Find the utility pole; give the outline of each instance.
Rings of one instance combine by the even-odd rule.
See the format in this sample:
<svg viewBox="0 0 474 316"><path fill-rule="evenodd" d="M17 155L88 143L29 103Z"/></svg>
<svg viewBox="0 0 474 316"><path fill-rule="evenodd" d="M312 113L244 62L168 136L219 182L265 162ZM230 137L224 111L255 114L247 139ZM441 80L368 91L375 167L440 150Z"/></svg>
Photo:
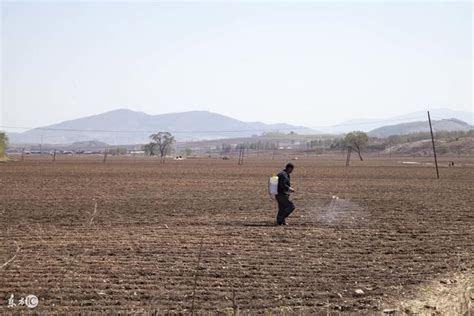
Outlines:
<svg viewBox="0 0 474 316"><path fill-rule="evenodd" d="M103 162L105 164L107 159L108 151L108 149L105 149L104 153Z"/></svg>
<svg viewBox="0 0 474 316"><path fill-rule="evenodd" d="M245 146L243 145L242 145L239 152L239 158L238 165L243 165L244 161Z"/></svg>
<svg viewBox="0 0 474 316"><path fill-rule="evenodd" d="M436 151L435 146L434 138L433 133L431 120L429 111L427 111L429 123L431 136L432 142L433 151L435 163L436 169L437 179L439 179L439 173L437 159Z"/></svg>
<svg viewBox="0 0 474 316"><path fill-rule="evenodd" d="M42 156L42 152L43 138L43 134L41 134L40 150L40 156Z"/></svg>
<svg viewBox="0 0 474 316"><path fill-rule="evenodd" d="M348 149L346 161L346 167L348 167L350 162L351 153L352 151L352 147L350 146L348 146Z"/></svg>

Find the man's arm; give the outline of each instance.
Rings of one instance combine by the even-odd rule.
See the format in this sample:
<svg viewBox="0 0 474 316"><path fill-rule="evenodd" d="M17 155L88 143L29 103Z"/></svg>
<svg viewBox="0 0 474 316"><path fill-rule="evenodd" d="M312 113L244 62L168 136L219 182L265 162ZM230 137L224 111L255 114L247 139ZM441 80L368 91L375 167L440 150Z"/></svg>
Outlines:
<svg viewBox="0 0 474 316"><path fill-rule="evenodd" d="M291 186L290 179L288 175L287 184L287 191L290 192L295 192L294 188Z"/></svg>

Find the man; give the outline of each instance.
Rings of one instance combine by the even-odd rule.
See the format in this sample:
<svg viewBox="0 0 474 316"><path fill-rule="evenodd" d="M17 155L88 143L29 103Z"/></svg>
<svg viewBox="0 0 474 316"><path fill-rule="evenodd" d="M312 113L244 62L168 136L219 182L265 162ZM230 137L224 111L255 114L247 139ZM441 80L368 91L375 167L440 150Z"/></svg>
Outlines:
<svg viewBox="0 0 474 316"><path fill-rule="evenodd" d="M291 186L290 179L290 175L294 169L294 165L292 163L288 163L283 171L278 174L278 193L276 197L278 204L277 225L287 225L286 218L293 212L295 208L294 204L289 200L290 193L296 192Z"/></svg>

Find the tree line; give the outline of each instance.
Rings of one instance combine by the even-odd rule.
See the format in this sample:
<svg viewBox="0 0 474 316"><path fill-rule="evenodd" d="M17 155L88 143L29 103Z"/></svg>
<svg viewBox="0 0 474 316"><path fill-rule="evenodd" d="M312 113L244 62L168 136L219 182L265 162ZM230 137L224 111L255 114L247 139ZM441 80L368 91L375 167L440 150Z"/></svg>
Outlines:
<svg viewBox="0 0 474 316"><path fill-rule="evenodd" d="M4 132L0 132L0 159L5 159L6 155L5 154L6 149L8 146L8 138Z"/></svg>

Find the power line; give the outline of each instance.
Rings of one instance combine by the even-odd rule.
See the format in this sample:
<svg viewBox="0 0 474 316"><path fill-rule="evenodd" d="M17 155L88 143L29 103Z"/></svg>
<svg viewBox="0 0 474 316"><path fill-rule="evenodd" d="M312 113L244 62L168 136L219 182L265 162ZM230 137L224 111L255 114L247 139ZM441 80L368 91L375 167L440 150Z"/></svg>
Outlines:
<svg viewBox="0 0 474 316"><path fill-rule="evenodd" d="M178 134L191 133L200 134L221 133L231 133L254 132L267 132L290 131L302 130L340 128L340 127L357 126L371 125L383 123L392 123L404 121L421 120L423 118L415 117L410 118L404 118L388 120L383 120L366 122L354 123L339 124L331 126L321 127L298 127L258 129L236 130L166 130L172 133ZM57 128L39 127L35 128L31 127L5 126L0 125L0 128L15 129L29 131L34 130L60 132L82 132L105 133L156 133L158 129L156 130L116 130L94 129L79 129ZM436 117L432 117L437 119L455 121L452 119L447 119Z"/></svg>
<svg viewBox="0 0 474 316"><path fill-rule="evenodd" d="M32 130L51 131L60 131L81 132L114 133L156 133L157 130L112 130L88 129L89 130L81 129L77 129L55 128L41 128L43 127L35 128L26 127L8 126L0 126L0 128L19 129L27 130L28 131ZM223 133L246 132L264 132L286 130L307 130L312 129L307 127L295 127L291 128L286 128L264 129L235 130L200 130L202 131L194 130L165 130L171 133Z"/></svg>

